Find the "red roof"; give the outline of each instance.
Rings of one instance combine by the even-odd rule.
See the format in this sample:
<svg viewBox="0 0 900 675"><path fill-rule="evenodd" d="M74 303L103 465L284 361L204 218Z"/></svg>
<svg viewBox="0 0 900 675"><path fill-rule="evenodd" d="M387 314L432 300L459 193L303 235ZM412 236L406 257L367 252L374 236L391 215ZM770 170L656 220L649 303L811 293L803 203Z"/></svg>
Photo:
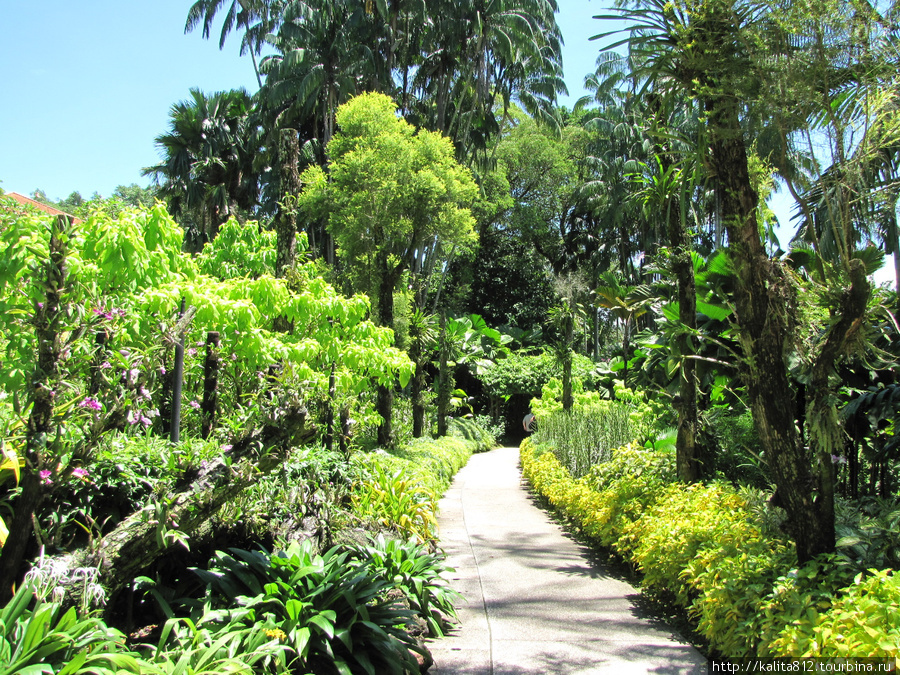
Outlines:
<svg viewBox="0 0 900 675"><path fill-rule="evenodd" d="M30 198L14 192L9 192L0 195L0 197L13 199L23 205L40 210L51 215L65 215L74 218L74 223L78 224L84 221L56 208L47 205Z"/></svg>

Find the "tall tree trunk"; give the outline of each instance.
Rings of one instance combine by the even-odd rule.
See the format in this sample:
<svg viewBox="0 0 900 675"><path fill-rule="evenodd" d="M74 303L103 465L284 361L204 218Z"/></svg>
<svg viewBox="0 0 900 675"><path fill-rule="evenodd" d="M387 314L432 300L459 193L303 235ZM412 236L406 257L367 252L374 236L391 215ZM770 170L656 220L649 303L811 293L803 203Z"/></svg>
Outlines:
<svg viewBox="0 0 900 675"><path fill-rule="evenodd" d="M678 426L676 448L678 478L685 482L695 482L703 476L703 468L697 441L699 429L696 374L696 363L692 356L691 338L687 331L694 332L696 328L696 290L693 261L690 252L690 244L682 221L680 208L670 206L668 221L668 236L672 247L671 262L678 286L679 320L686 330L680 334L677 340L677 348L681 358L679 396L675 407L678 414Z"/></svg>
<svg viewBox="0 0 900 675"><path fill-rule="evenodd" d="M894 197L892 207L889 212L888 217L887 248L893 251L893 260L895 283L895 291L897 295L897 305L896 310L900 310L900 228L898 228L896 209L897 207L897 201Z"/></svg>
<svg viewBox="0 0 900 675"><path fill-rule="evenodd" d="M440 320L439 343L439 370L437 412L437 428L438 436L442 437L447 435L448 429L449 406L453 383L449 366L450 348L446 327L446 313L442 311Z"/></svg>
<svg viewBox="0 0 900 675"><path fill-rule="evenodd" d="M377 291L378 317L381 326L393 329L394 318L393 303L394 274L390 269L387 253L380 251L376 256L379 278ZM378 384L377 389L376 412L382 417L382 424L378 427L377 438L377 443L382 446L391 447L395 441L392 426L392 410L394 395L393 385Z"/></svg>
<svg viewBox="0 0 900 675"><path fill-rule="evenodd" d="M219 331L210 331L207 333L205 363L204 361L203 399L201 409L201 437L206 440L212 433L215 427L219 401L218 376L221 362L219 353L220 335Z"/></svg>
<svg viewBox="0 0 900 675"><path fill-rule="evenodd" d="M20 580L24 558L32 538L34 514L45 498L39 472L46 467L55 467L57 460L53 447L54 423L54 400L60 379L59 362L62 349L63 322L68 313L64 298L68 270L66 261L68 233L72 223L68 216L58 216L51 230L45 281L46 294L43 305L36 308L34 322L37 345L37 362L32 378L31 408L26 433L24 454L25 464L20 474L19 486L20 492L14 503L14 514L9 526L10 535L0 553L0 607L11 599L13 588Z"/></svg>
<svg viewBox="0 0 900 675"><path fill-rule="evenodd" d="M563 381L562 404L564 410L570 410L573 406L572 379L573 347L574 317L570 310L566 315L564 319L565 323L564 329L565 351L563 363Z"/></svg>
<svg viewBox="0 0 900 675"><path fill-rule="evenodd" d="M849 263L850 275L850 287L843 292L836 313L838 320L830 329L813 363L808 390L809 401L806 415L810 446L816 454L819 492L817 504L824 526L834 531L835 523L835 462L844 449L844 437L834 400L834 387L831 382L837 361L848 352L848 347L858 335L862 325L861 318L865 311L871 291L864 264L859 259L851 259Z"/></svg>
<svg viewBox="0 0 900 675"><path fill-rule="evenodd" d="M328 397L326 413L326 427L324 439L324 444L327 450L332 451L334 447L335 425L335 415L336 383L336 365L332 363L329 374Z"/></svg>
<svg viewBox="0 0 900 675"><path fill-rule="evenodd" d="M422 332L427 328L426 319L422 316L423 325L417 325L415 332L411 331L411 343L409 355L414 364L415 370L411 382L412 413L413 419L413 438L421 438L424 434L426 408L424 401L424 393L426 386L425 364L427 364L425 340Z"/></svg>
<svg viewBox="0 0 900 675"><path fill-rule="evenodd" d="M721 198L721 213L728 236L732 260L738 281L735 292L735 302L740 344L744 355L750 402L755 425L767 457L781 502L787 513L801 564L820 554L833 551L835 544L833 513L828 513L828 503L818 498L818 483L794 423L796 402L786 359L794 340L795 292L781 263L768 259L760 239L757 221L758 196L751 182L736 98L713 94L706 99L711 141L712 162Z"/></svg>
<svg viewBox="0 0 900 675"><path fill-rule="evenodd" d="M279 176L282 200L279 204L275 220L277 246L275 272L277 277L283 277L286 269L294 265L296 260L297 216L291 202L300 193L300 183L298 170L299 158L299 139L296 131L292 129L281 129L278 138L278 148Z"/></svg>

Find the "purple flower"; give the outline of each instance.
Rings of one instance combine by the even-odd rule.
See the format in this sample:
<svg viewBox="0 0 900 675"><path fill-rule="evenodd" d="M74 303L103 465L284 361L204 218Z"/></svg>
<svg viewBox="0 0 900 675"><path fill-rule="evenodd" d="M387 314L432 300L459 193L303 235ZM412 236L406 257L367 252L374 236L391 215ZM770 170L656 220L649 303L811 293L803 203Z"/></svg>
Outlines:
<svg viewBox="0 0 900 675"><path fill-rule="evenodd" d="M165 367L164 366L160 366L159 370L160 374L165 375L166 373L167 372Z"/></svg>
<svg viewBox="0 0 900 675"><path fill-rule="evenodd" d="M51 470L42 470L39 474L41 479L41 483L45 485L49 485L53 482L50 480Z"/></svg>
<svg viewBox="0 0 900 675"><path fill-rule="evenodd" d="M83 480L87 480L88 474L88 470L79 467L72 470L72 475Z"/></svg>
<svg viewBox="0 0 900 675"><path fill-rule="evenodd" d="M196 348L191 347L191 348L188 349L187 352L189 356L195 356L197 352Z"/></svg>
<svg viewBox="0 0 900 675"><path fill-rule="evenodd" d="M107 361L106 361L99 365L100 370L101 369L108 369L112 368L112 365Z"/></svg>
<svg viewBox="0 0 900 675"><path fill-rule="evenodd" d="M230 451L233 447L231 444L221 445L221 449L223 452L227 452Z"/></svg>
<svg viewBox="0 0 900 675"><path fill-rule="evenodd" d="M232 361L236 361L237 360L237 356L236 353L232 353L230 358L231 358Z"/></svg>
<svg viewBox="0 0 900 675"><path fill-rule="evenodd" d="M147 417L141 414L140 421L145 427L149 427L152 423L152 421Z"/></svg>
<svg viewBox="0 0 900 675"><path fill-rule="evenodd" d="M197 400L193 400L189 402L190 407L194 409L198 409L202 406L200 404Z"/></svg>
<svg viewBox="0 0 900 675"><path fill-rule="evenodd" d="M82 401L78 405L83 408L89 408L98 411L102 410L102 404L96 399L92 397L87 397Z"/></svg>

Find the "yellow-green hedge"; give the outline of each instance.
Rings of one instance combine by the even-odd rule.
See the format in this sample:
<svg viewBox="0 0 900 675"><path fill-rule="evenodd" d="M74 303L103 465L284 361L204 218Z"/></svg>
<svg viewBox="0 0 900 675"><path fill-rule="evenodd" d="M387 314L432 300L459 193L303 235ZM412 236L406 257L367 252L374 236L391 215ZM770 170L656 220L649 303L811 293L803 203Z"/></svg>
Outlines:
<svg viewBox="0 0 900 675"><path fill-rule="evenodd" d="M786 538L772 534L751 505L754 495L722 483L686 485L674 482L674 456L629 444L615 452L611 461L595 468L586 476L576 481L550 451L543 451L526 438L520 450L523 473L537 492L587 536L614 550L642 571L644 587L669 590L697 622L698 629L716 651L727 656L875 656L900 658L900 586L898 578L882 572L853 582L849 566L836 556L824 556L798 569L793 546Z"/></svg>

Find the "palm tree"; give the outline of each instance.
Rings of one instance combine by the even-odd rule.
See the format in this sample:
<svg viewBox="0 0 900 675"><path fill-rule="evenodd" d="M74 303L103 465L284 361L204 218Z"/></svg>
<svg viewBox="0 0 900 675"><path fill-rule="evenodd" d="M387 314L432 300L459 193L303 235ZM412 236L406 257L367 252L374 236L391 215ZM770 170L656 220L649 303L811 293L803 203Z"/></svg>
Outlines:
<svg viewBox="0 0 900 675"><path fill-rule="evenodd" d="M364 89L373 60L373 53L359 38L354 8L348 0L305 2L295 0L287 6L277 32L267 39L276 52L263 58L260 67L267 79L259 95L270 117L281 128L302 126L306 121L312 121L316 141L324 148L334 133L334 120L337 107Z"/></svg>
<svg viewBox="0 0 900 675"><path fill-rule="evenodd" d="M227 37L233 29L243 29L244 33L241 39L240 54L250 53L258 84L262 88L262 82L257 60L265 40L265 36L276 29L280 23L285 4L284 0L232 0L225 13L219 39L219 49L223 48ZM185 33L192 32L197 26L202 24L202 37L208 40L215 17L226 4L226 0L196 0L189 10L185 26Z"/></svg>
<svg viewBox="0 0 900 675"><path fill-rule="evenodd" d="M555 120L554 102L557 94L566 91L561 76L561 35L555 20L555 0L465 0L461 2L439 2L429 6L429 17L421 38L422 50L413 85L415 97L411 120L422 126L445 133L453 139L460 157L487 163L490 140L498 135L513 102L546 120Z"/></svg>
<svg viewBox="0 0 900 675"><path fill-rule="evenodd" d="M358 31L363 22L360 5L346 0L312 2L293 0L286 5L278 31L267 38L275 53L264 57L259 67L267 78L258 95L260 116L268 132L267 155L270 165L287 169L273 177L274 189L269 198L278 204L276 217L285 242L291 238L288 230L297 226L283 207L284 195L299 192L299 185L293 167L300 169L314 163L325 164L325 149L335 130L335 116L338 106L363 90L376 60ZM335 258L333 241L323 222L308 222L307 226L309 246L313 256L323 251L328 263L334 263ZM287 160L286 155L302 157L300 165L293 159Z"/></svg>
<svg viewBox="0 0 900 675"><path fill-rule="evenodd" d="M162 162L156 166L145 168L142 173L152 177L159 187L159 195L166 200L173 217L187 219L187 229L193 233L193 247L200 247L215 237L221 224L240 211L253 211L257 204L259 192L259 175L253 169L253 160L260 147L259 129L252 120L252 103L249 94L243 89L205 94L198 89L191 89L191 99L174 104L170 112L169 131L155 139L163 154Z"/></svg>

